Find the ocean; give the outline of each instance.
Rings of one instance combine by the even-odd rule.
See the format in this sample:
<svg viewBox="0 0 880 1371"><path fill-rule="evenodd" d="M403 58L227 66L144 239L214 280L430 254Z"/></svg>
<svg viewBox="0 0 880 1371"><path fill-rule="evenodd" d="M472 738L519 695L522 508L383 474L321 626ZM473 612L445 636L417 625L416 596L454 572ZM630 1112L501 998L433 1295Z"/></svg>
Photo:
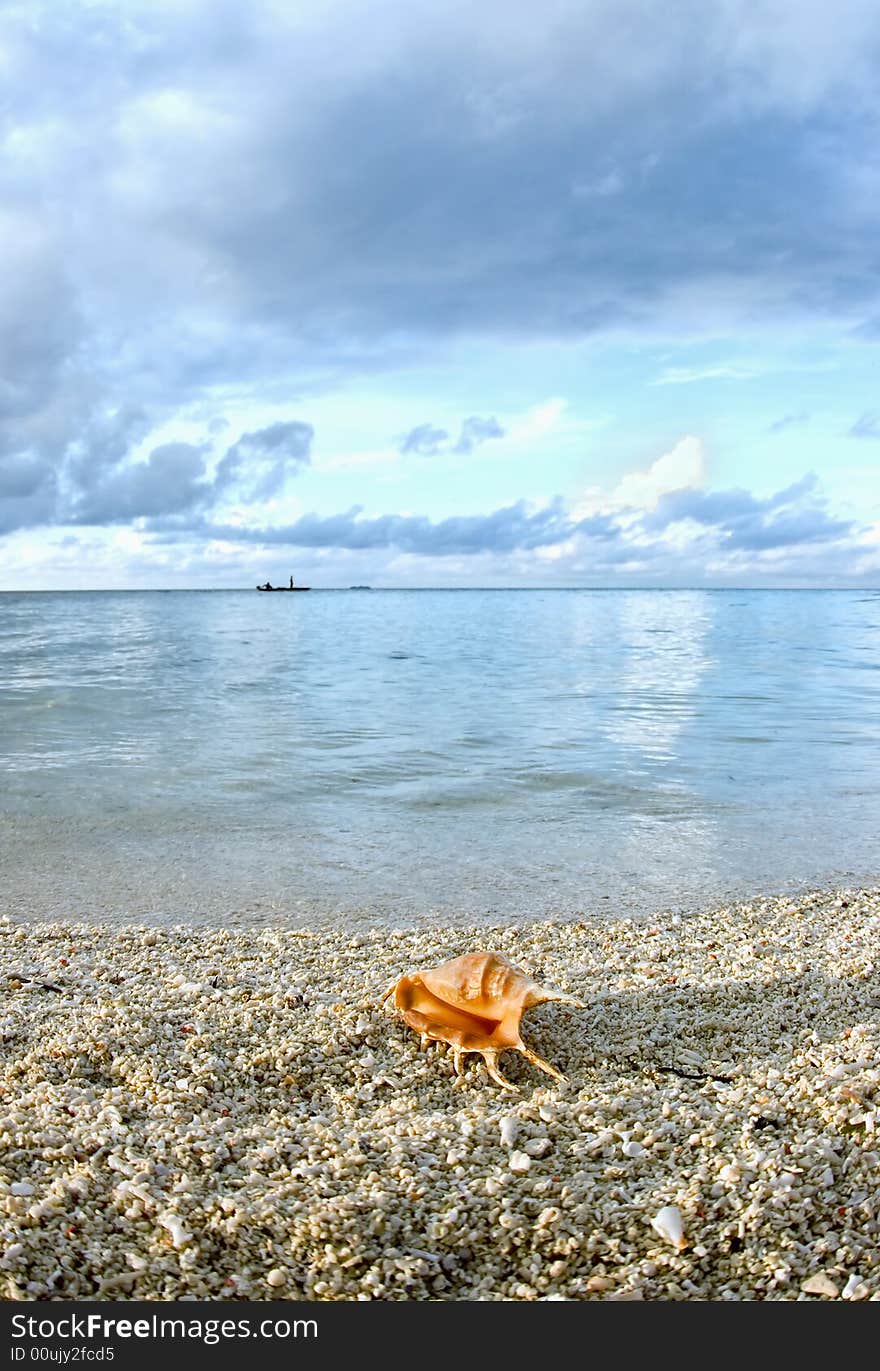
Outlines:
<svg viewBox="0 0 880 1371"><path fill-rule="evenodd" d="M0 912L26 919L69 917L99 921L355 928L629 915L690 908L825 885L876 884L880 873L880 592L645 590L313 590L306 594L259 595L254 590L0 593Z"/></svg>

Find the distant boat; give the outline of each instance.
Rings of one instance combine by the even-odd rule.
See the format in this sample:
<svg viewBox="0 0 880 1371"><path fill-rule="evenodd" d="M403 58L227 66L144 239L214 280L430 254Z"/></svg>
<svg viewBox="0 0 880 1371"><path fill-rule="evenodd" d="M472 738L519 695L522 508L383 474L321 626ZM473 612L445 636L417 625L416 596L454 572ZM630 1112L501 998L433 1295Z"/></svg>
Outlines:
<svg viewBox="0 0 880 1371"><path fill-rule="evenodd" d="M268 592L266 591L274 592L278 591L283 592L306 591L311 587L294 585L291 577L290 585L286 586L273 586L268 582L262 585L257 584L256 589L259 591Z"/></svg>

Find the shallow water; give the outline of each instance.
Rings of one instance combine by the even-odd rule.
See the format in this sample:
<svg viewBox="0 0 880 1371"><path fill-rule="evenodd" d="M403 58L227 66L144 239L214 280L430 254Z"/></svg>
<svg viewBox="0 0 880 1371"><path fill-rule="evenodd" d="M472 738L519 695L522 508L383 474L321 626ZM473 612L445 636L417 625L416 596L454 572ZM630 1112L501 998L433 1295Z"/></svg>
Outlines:
<svg viewBox="0 0 880 1371"><path fill-rule="evenodd" d="M880 818L880 592L691 591L321 591L276 597L247 591L0 594L0 902L11 914L188 921L380 924L644 912L817 885L875 882Z"/></svg>

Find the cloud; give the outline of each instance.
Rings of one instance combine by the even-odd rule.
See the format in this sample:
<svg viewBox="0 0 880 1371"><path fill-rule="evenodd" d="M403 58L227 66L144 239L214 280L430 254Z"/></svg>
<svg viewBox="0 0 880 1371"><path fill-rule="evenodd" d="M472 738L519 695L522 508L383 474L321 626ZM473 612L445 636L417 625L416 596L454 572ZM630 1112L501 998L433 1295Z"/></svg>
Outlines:
<svg viewBox="0 0 880 1371"><path fill-rule="evenodd" d="M167 415L220 386L310 385L411 359L444 340L571 339L612 332L681 334L815 317L859 327L878 314L872 184L878 31L876 6L853 0L833 19L791 0L758 7L741 0L710 9L688 0L669 11L633 0L624 23L613 0L556 0L552 24L527 0L488 0L482 8L353 0L291 8L260 0L246 7L196 0L179 7L138 0L123 7L32 0L3 12L5 133L0 171L0 362L7 419L67 409L71 442L78 431L77 403L117 408L126 398ZM666 383L697 379L687 368L672 368Z"/></svg>
<svg viewBox="0 0 880 1371"><path fill-rule="evenodd" d="M790 427L807 423L811 417L809 413L801 410L800 412L787 414L782 416L777 420L771 423L768 427L768 432L780 432Z"/></svg>
<svg viewBox="0 0 880 1371"><path fill-rule="evenodd" d="M33 495L52 482L53 471L49 464L30 453L22 453L0 458L0 499L23 499Z"/></svg>
<svg viewBox="0 0 880 1371"><path fill-rule="evenodd" d="M26 528L44 524L50 520L56 505L57 495L56 474L51 464L29 452L0 458L0 537L20 528Z"/></svg>
<svg viewBox="0 0 880 1371"><path fill-rule="evenodd" d="M422 456L432 456L443 450L448 440L449 436L446 430L436 428L427 422L411 429L400 441L399 450L403 455L412 453Z"/></svg>
<svg viewBox="0 0 880 1371"><path fill-rule="evenodd" d="M413 428L399 440L398 451L404 455L412 453L422 456L433 456L443 453L468 454L487 440L504 437L506 431L494 416L486 418L474 415L462 420L458 439L453 443L447 430L425 423Z"/></svg>
<svg viewBox="0 0 880 1371"><path fill-rule="evenodd" d="M869 411L864 413L856 420L848 431L848 436L865 439L880 439L880 414L876 411Z"/></svg>
<svg viewBox="0 0 880 1371"><path fill-rule="evenodd" d="M419 556L472 555L485 552L529 551L561 543L576 535L603 540L617 540L621 532L611 518L599 515L573 521L560 498L541 508L535 509L520 501L485 515L459 516L436 521L417 515L389 515L366 518L358 505L339 515L323 517L311 513L288 525L221 525L201 521L193 525L155 520L152 527L156 533L170 532L177 538L183 531L225 541L318 548L369 549L393 549Z"/></svg>
<svg viewBox="0 0 880 1371"><path fill-rule="evenodd" d="M632 561L657 567L676 559L682 547L700 542L701 556L801 548L855 537L858 531L854 521L835 518L827 512L815 475L810 472L795 483L761 500L744 490L709 491L680 487L659 495L653 507L636 510L630 505L610 511L579 515L558 498L538 508L522 500L487 514L452 517L435 521L421 515L365 515L361 505L331 517L310 513L288 524L218 523L201 516L194 520L176 518L152 520L146 527L157 538L198 538L238 544L366 551L392 550L416 557L470 557L482 554L536 553L559 548L568 559L599 547L606 568ZM696 526L698 534L681 540L677 534L680 525Z"/></svg>
<svg viewBox="0 0 880 1371"><path fill-rule="evenodd" d="M226 452L215 470L214 492L217 496L228 487L235 486L249 502L269 499L282 488L289 476L309 464L314 431L310 424L299 421L286 421L276 423L258 431L244 433Z"/></svg>
<svg viewBox="0 0 880 1371"><path fill-rule="evenodd" d="M529 0L487 0L482 6L379 0L176 4L25 0L0 14L4 88L0 204L0 530L171 519L194 528L228 502L249 508L277 497L310 463L312 429L296 420L261 429L250 416L393 369L447 376L452 349L501 376L498 348L526 360L484 403L489 410L530 372L524 348L583 340L647 342L787 333L813 323L869 339L880 318L876 263L879 14L871 0L852 0L837 9L794 1L657 4L551 0L552 20ZM445 429L424 423L400 439L407 454L468 453L501 434L499 420L472 415ZM685 450L671 464L625 478L616 498L648 510L668 491L705 485L703 461ZM560 401L507 428L505 451L560 428ZM747 366L694 367L674 356L663 383L746 378ZM247 430L233 443L215 426L213 448L192 439L191 421L224 411ZM796 524L788 514L788 537L812 540L834 525L828 513ZM855 422L852 436L877 437L871 411ZM764 513L781 539L784 514Z"/></svg>
<svg viewBox="0 0 880 1371"><path fill-rule="evenodd" d="M827 513L817 491L817 477L810 472L797 482L765 499L760 499L741 489L713 492L689 489L674 490L660 496L654 510L646 513L641 522L644 529L650 533L663 532L674 524L690 521L710 530L725 550L737 549L755 551L835 541L856 532L855 521L834 518Z"/></svg>
<svg viewBox="0 0 880 1371"><path fill-rule="evenodd" d="M470 453L475 447L488 440L505 436L505 430L494 416L485 419L478 416L472 416L463 421L459 437L453 450L457 453L464 454Z"/></svg>
<svg viewBox="0 0 880 1371"><path fill-rule="evenodd" d="M703 485L706 473L705 451L700 439L690 434L678 441L672 449L653 462L646 471L630 473L623 478L617 486L611 497L613 504L652 508L666 492Z"/></svg>
<svg viewBox="0 0 880 1371"><path fill-rule="evenodd" d="M205 448L183 443L169 443L154 449L146 460L110 470L91 486L78 492L62 516L62 521L74 524L100 525L180 513L209 502L213 489L206 477Z"/></svg>
<svg viewBox="0 0 880 1371"><path fill-rule="evenodd" d="M125 571L151 573L153 583L176 584L171 569L185 565L188 584L251 582L254 563L278 549L295 550L299 577L313 584L348 584L350 580L406 584L552 584L654 585L873 584L880 570L875 529L834 515L813 472L766 497L741 489L712 490L680 486L660 494L651 506L620 505L586 513L558 498L538 505L521 500L484 513L433 519L421 514L370 514L357 504L337 514L306 513L290 521L222 516L213 505L213 484L195 447L186 462L176 453L175 474L160 502L155 492L171 458L166 450L137 465L124 489L113 488L117 503L102 512L109 522L112 509L160 507L156 514L140 517L137 527L89 528L39 543L15 534L0 546L0 577L10 564L25 570L43 565L53 577L81 557L102 584L122 584Z"/></svg>
<svg viewBox="0 0 880 1371"><path fill-rule="evenodd" d="M729 364L712 367L680 368L668 368L651 384L656 386L689 384L705 380L721 380L736 381L753 379L758 373L754 368Z"/></svg>
<svg viewBox="0 0 880 1371"><path fill-rule="evenodd" d="M211 445L172 442L156 445L145 458L132 460L132 455L153 421L142 408L128 404L112 411L99 410L86 418L79 436L52 459L33 449L0 456L0 534L38 525L108 525L210 509L223 500L238 499L254 504L271 498L309 462L314 429L301 421L283 421L254 432L244 432L210 472Z"/></svg>

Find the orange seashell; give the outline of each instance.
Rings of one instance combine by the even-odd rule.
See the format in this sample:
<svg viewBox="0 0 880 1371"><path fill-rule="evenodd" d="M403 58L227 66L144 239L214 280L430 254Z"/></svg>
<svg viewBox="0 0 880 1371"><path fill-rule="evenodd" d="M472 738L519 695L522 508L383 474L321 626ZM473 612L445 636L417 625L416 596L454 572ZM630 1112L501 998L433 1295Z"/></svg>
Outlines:
<svg viewBox="0 0 880 1371"><path fill-rule="evenodd" d="M520 1022L524 1011L540 1003L555 1000L583 1007L582 1003L570 995L540 986L498 952L474 951L432 968L405 975L385 992L383 1001L393 996L394 1007L409 1026L420 1034L423 1048L432 1040L446 1042L452 1047L455 1070L460 1075L464 1055L477 1052L485 1060L490 1077L506 1088L517 1089L498 1070L498 1056L509 1048L520 1052L539 1069L562 1081L561 1073L525 1046L520 1035Z"/></svg>

